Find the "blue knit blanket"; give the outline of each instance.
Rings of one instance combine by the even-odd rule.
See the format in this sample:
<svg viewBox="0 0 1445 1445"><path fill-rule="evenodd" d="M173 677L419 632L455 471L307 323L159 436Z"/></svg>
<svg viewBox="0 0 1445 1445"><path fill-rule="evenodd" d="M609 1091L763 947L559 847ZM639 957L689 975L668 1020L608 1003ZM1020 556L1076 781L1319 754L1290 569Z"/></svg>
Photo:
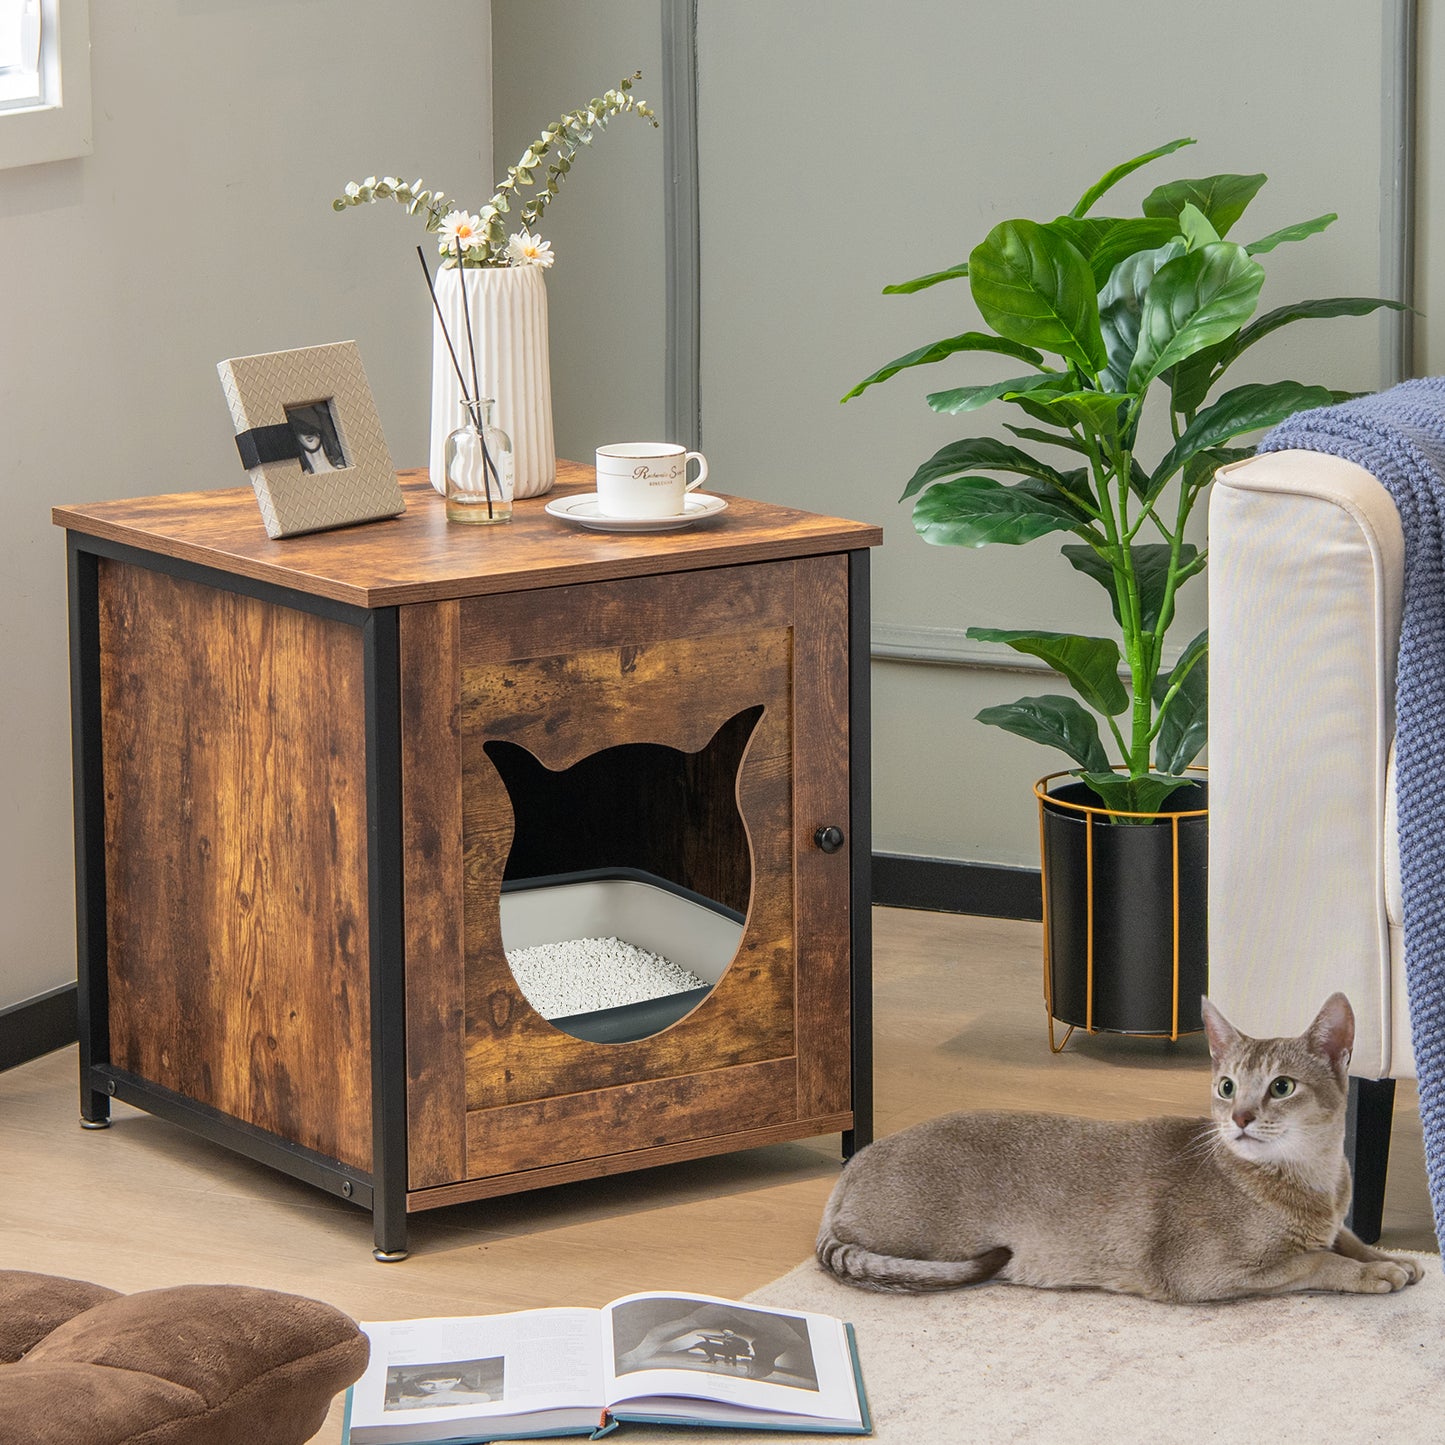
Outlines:
<svg viewBox="0 0 1445 1445"><path fill-rule="evenodd" d="M1384 392L1334 406L1298 413L1268 433L1258 450L1307 449L1357 462L1376 476L1393 498L1401 517L1404 540L1403 612L1396 680L1396 774L1406 980L1429 1185L1438 1239L1445 1243L1445 376L1404 382Z"/></svg>

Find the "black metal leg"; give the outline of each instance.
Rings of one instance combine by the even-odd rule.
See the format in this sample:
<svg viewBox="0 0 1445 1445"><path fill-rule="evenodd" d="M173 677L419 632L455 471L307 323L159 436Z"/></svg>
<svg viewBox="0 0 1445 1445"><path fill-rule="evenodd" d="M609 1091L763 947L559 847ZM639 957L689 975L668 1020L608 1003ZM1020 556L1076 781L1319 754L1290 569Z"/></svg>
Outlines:
<svg viewBox="0 0 1445 1445"><path fill-rule="evenodd" d="M74 831L77 925L77 1015L81 1126L93 1129L109 1127L110 1095L95 1085L93 1066L109 1063L106 903L98 581L98 556L79 547L76 533L68 536L68 570Z"/></svg>
<svg viewBox="0 0 1445 1445"><path fill-rule="evenodd" d="M873 1139L873 1063L871 802L871 677L869 574L869 552L859 549L849 553L850 771L851 947L852 962L851 995L852 1048L851 1061L853 1128L842 1133L842 1154L845 1161Z"/></svg>
<svg viewBox="0 0 1445 1445"><path fill-rule="evenodd" d="M1345 1151L1353 1177L1353 1201L1345 1223L1361 1240L1373 1244L1380 1238L1385 1185L1388 1162L1395 1090L1395 1079L1372 1080L1350 1076Z"/></svg>
<svg viewBox="0 0 1445 1445"><path fill-rule="evenodd" d="M370 926L374 1257L384 1263L407 1258L406 1184L407 1150L402 826L399 620L397 608L374 610L365 623L368 827L368 863Z"/></svg>

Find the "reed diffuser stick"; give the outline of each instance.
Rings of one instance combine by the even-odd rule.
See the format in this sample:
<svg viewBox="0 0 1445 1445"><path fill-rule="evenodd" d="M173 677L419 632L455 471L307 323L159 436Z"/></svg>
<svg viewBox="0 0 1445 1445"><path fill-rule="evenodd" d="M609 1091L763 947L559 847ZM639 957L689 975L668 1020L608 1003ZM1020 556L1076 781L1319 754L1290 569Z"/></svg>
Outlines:
<svg viewBox="0 0 1445 1445"><path fill-rule="evenodd" d="M439 324L445 341L464 397L467 393L467 383L458 359L442 312L422 245L418 245L417 252Z"/></svg>
<svg viewBox="0 0 1445 1445"><path fill-rule="evenodd" d="M489 519L493 514L489 474L495 474L495 466L491 461L476 409L480 400L474 396L468 403L468 385L442 311L423 247L419 244L416 249L439 325L457 376L462 395L483 453L484 475ZM463 309L467 316L469 341L471 336L470 320L464 281L464 271L460 264L460 245L458 255L459 282L462 293ZM475 351L473 346L471 356L475 378Z"/></svg>

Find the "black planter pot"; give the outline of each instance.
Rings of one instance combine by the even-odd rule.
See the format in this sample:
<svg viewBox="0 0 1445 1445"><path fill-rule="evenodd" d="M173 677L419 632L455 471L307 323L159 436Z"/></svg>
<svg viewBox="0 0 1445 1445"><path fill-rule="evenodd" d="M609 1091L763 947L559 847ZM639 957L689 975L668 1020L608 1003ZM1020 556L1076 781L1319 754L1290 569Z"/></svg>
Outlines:
<svg viewBox="0 0 1445 1445"><path fill-rule="evenodd" d="M1175 1037L1202 1029L1200 999L1207 987L1207 783L1174 792L1157 815L1116 823L1089 786L1078 781L1050 788L1046 778L1039 786L1043 864L1046 987L1051 1023L1055 1019L1086 1030Z"/></svg>

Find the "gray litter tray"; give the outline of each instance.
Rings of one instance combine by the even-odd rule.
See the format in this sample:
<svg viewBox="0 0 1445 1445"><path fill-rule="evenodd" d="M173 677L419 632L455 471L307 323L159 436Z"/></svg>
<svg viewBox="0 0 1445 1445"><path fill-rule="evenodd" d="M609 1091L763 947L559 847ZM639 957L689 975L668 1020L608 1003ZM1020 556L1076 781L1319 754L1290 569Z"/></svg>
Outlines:
<svg viewBox="0 0 1445 1445"><path fill-rule="evenodd" d="M617 1043L648 1037L680 1019L706 997L734 957L743 931L744 916L710 899L638 869L504 882L500 899L501 932L505 951L586 938L613 937L668 959L706 981L707 985L638 1002L551 1019L556 1028L594 1042Z"/></svg>

